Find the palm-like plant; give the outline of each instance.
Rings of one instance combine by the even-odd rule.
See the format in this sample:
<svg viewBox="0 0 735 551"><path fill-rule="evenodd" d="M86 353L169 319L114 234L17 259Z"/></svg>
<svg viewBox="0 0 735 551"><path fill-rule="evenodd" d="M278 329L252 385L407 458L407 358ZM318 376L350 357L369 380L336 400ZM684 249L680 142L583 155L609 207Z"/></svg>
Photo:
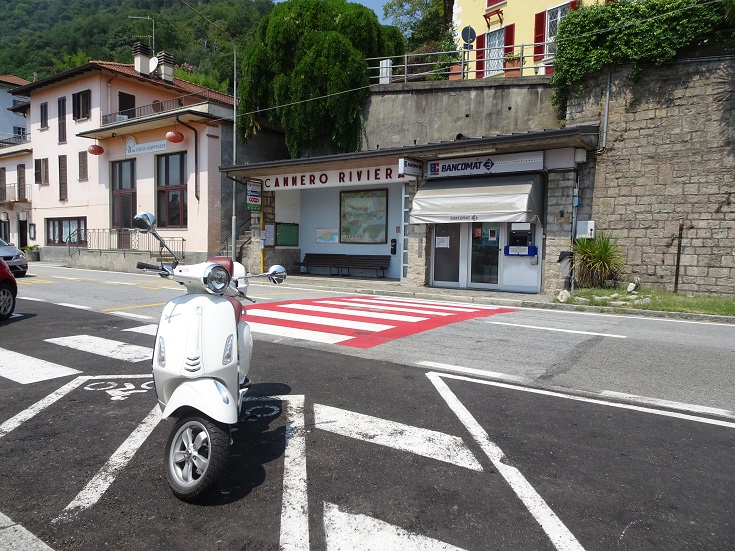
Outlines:
<svg viewBox="0 0 735 551"><path fill-rule="evenodd" d="M623 261L617 241L607 234L599 231L593 239L581 238L575 240L573 245L574 259L574 276L576 284L580 287L603 287L606 280L616 280L620 278L623 265Z"/></svg>

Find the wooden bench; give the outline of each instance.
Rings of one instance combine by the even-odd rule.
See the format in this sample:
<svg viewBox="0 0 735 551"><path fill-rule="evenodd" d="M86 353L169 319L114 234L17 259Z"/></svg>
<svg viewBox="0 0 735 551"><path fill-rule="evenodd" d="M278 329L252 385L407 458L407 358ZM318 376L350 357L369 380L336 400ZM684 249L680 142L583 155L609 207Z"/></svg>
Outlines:
<svg viewBox="0 0 735 551"><path fill-rule="evenodd" d="M345 276L350 276L350 269L376 270L376 277L385 277L385 271L389 266L391 255L362 255L344 254L338 259L335 265L339 270L339 275ZM342 271L346 269L346 274Z"/></svg>
<svg viewBox="0 0 735 551"><path fill-rule="evenodd" d="M326 267L330 269L330 275L340 275L340 270L337 263L346 255L342 254L309 253L305 253L303 261L294 263L298 266L307 268L307 273L310 273L310 268L315 267ZM332 272L336 269L337 273Z"/></svg>

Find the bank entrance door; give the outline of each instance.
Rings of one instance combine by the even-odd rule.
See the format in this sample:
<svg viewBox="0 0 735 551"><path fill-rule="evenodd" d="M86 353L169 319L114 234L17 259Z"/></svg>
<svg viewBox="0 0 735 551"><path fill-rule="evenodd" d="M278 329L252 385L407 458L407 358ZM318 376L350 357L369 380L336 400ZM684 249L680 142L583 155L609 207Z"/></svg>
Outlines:
<svg viewBox="0 0 735 551"><path fill-rule="evenodd" d="M500 223L482 222L455 224L435 224L434 229L433 248L432 285L439 287L498 289L500 281L499 276L500 272L502 228Z"/></svg>

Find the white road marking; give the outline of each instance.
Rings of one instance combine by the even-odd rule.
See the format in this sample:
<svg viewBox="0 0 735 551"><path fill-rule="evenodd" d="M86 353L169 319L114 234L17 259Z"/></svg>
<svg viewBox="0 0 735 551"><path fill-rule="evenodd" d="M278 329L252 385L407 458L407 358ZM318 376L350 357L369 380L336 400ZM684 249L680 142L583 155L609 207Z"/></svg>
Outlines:
<svg viewBox="0 0 735 551"><path fill-rule="evenodd" d="M427 367L438 370L469 375L482 376L512 382L524 384L529 384L533 382L532 380L524 377L511 375L503 373L474 368L470 368L435 362L429 361L416 362L416 364L423 367Z"/></svg>
<svg viewBox="0 0 735 551"><path fill-rule="evenodd" d="M14 522L8 517L0 513L0 549L7 550L38 551L52 551L54 550L21 525Z"/></svg>
<svg viewBox="0 0 735 551"><path fill-rule="evenodd" d="M254 309L247 309L247 315L307 323L321 325L377 332L395 327L390 325L348 320L307 315L278 311Z"/></svg>
<svg viewBox="0 0 735 551"><path fill-rule="evenodd" d="M155 319L153 318L155 317L144 315L131 313L127 312L119 311L109 311L104 313L106 313L115 315L134 319L149 320Z"/></svg>
<svg viewBox="0 0 735 551"><path fill-rule="evenodd" d="M374 296L373 299L378 300L392 301L405 303L435 306L437 307L454 306L462 308L468 308L476 310L488 309L491 310L496 310L504 306L492 305L485 305L476 303L464 302L458 302L442 301L419 298L412 298L388 296Z"/></svg>
<svg viewBox="0 0 735 551"><path fill-rule="evenodd" d="M450 408L471 434L498 471L506 480L513 490L542 528L557 550L583 551L583 547L518 469L507 464L504 452L494 443L490 440L487 433L467 409L457 398L441 378L446 377L461 378L461 377L427 372L427 376Z"/></svg>
<svg viewBox="0 0 735 551"><path fill-rule="evenodd" d="M280 540L279 549L285 551L309 551L309 528L307 482L304 418L304 395L285 395L283 396L246 398L247 401L269 401L280 400L286 404L286 416L287 422L285 440L282 506L280 528Z"/></svg>
<svg viewBox="0 0 735 551"><path fill-rule="evenodd" d="M519 324L493 321L485 321L485 323L508 326L542 330L575 334L616 338L620 338L623 339L628 337L622 335L592 332L583 331L562 329L556 328Z"/></svg>
<svg viewBox="0 0 735 551"><path fill-rule="evenodd" d="M157 332L158 326L157 324L151 324L125 329L123 331L131 332L135 332L148 335L155 336Z"/></svg>
<svg viewBox="0 0 735 551"><path fill-rule="evenodd" d="M350 514L340 511L336 505L324 502L324 526L327 551L464 551L460 548L419 534L409 532L404 529L365 515L355 514Z"/></svg>
<svg viewBox="0 0 735 551"><path fill-rule="evenodd" d="M81 371L58 364L39 359L12 351L0 348L0 376L10 379L21 384L28 384L51 379L68 376L80 373Z"/></svg>
<svg viewBox="0 0 735 551"><path fill-rule="evenodd" d="M253 333L261 333L275 336L292 338L328 344L334 344L351 339L354 336L333 334L329 333L295 328L285 327L248 321L248 323Z"/></svg>
<svg viewBox="0 0 735 551"><path fill-rule="evenodd" d="M56 305L61 306L67 307L84 310L92 310L92 308L88 306L82 305L78 305L67 303L56 303Z"/></svg>
<svg viewBox="0 0 735 551"><path fill-rule="evenodd" d="M333 433L408 452L445 462L476 471L483 471L482 467L460 437L345 410L324 405L314 404L314 417L317 428Z"/></svg>
<svg viewBox="0 0 735 551"><path fill-rule="evenodd" d="M618 399L624 399L647 405L661 407L666 407L683 411L689 411L695 413L716 415L730 417L735 417L735 412L729 410L679 402L647 397L612 391L601 391L600 396Z"/></svg>
<svg viewBox="0 0 735 551"><path fill-rule="evenodd" d="M0 438L6 435L26 421L45 409L88 380L92 378L88 376L80 376L45 397L26 409L17 414L0 425Z"/></svg>
<svg viewBox="0 0 735 551"><path fill-rule="evenodd" d="M325 304L348 306L354 308L369 308L373 310L378 310L396 312L417 313L426 315L443 316L450 316L456 312L436 311L430 310L427 308L409 308L378 304L378 301L368 301L356 299L347 301L327 300L321 300L318 302Z"/></svg>
<svg viewBox="0 0 735 551"><path fill-rule="evenodd" d="M16 298L28 301L39 302L48 302L47 300L43 299L35 298L24 296L19 296Z"/></svg>
<svg viewBox="0 0 735 551"><path fill-rule="evenodd" d="M128 362L136 362L152 359L153 350L150 348L130 344L119 341L87 335L72 336L48 339L45 341L55 344Z"/></svg>
<svg viewBox="0 0 735 551"><path fill-rule="evenodd" d="M395 300L391 298L349 298L350 302L381 305L392 307L400 307L396 310L400 310L407 306L412 306L421 309L418 311L427 311L431 308L437 309L437 312L429 312L439 316L443 311L454 312L474 312L480 309L468 305L462 306L451 306L446 304L436 303L429 303L417 300L410 301L404 300Z"/></svg>
<svg viewBox="0 0 735 551"><path fill-rule="evenodd" d="M160 409L157 404L149 413L143 421L130 435L111 456L99 472L90 480L82 491L69 503L58 517L51 522L57 522L63 520L69 520L81 511L89 508L98 501L114 481L116 476L129 462L142 444L155 428L162 418Z"/></svg>
<svg viewBox="0 0 735 551"><path fill-rule="evenodd" d="M284 303L277 306L284 308L313 311L336 314L343 314L358 317L374 318L393 321L415 322L428 320L430 318L424 317L411 316L382 312L377 312L344 308L334 308L309 304L294 304ZM334 301L319 301L332 304L347 304Z"/></svg>

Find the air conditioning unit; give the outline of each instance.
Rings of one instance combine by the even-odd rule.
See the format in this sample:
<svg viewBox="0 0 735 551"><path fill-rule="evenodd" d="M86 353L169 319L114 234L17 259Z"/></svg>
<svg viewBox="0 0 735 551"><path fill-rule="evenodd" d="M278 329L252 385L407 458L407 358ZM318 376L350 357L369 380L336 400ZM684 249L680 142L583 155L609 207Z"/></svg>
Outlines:
<svg viewBox="0 0 735 551"><path fill-rule="evenodd" d="M595 221L578 221L576 231L576 238L583 238L594 239L595 235Z"/></svg>

